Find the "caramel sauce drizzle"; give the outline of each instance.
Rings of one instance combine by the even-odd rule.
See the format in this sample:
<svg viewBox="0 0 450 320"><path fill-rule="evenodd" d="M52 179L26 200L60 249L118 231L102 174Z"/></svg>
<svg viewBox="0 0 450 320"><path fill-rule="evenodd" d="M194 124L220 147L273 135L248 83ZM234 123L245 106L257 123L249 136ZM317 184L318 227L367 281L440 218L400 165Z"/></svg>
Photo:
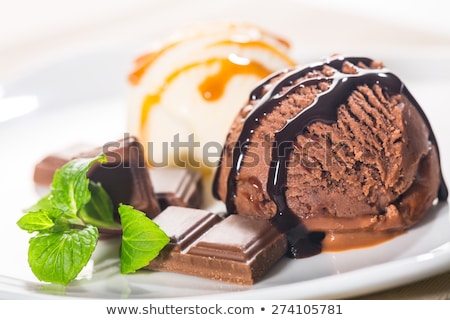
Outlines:
<svg viewBox="0 0 450 320"><path fill-rule="evenodd" d="M206 61L194 62L174 71L163 81L163 85L153 93L146 96L143 102L140 117L140 137L144 138L148 137L147 124L152 107L158 104L170 84L183 73L192 69L202 66L212 67L218 64L218 71L207 76L198 86L198 90L205 101L215 102L221 99L225 91L226 86L235 75L253 75L261 80L273 71L258 62L250 60L241 56L230 54L228 58L221 58L217 57L209 59ZM244 48L259 48L279 57L289 65L295 65L295 62L289 57L274 47L267 43L260 41L242 41L237 39L233 40L224 40L209 44L205 47L225 46L236 45L237 52ZM129 80L131 84L138 85L146 70L163 54L170 49L182 43L182 41L177 41L168 45L156 52L150 53L137 58L135 62L136 66L135 70L129 76ZM288 47L288 43L278 38L276 40L282 45ZM232 55L237 59L231 59Z"/></svg>
<svg viewBox="0 0 450 320"><path fill-rule="evenodd" d="M254 61L250 61L246 64L237 64L227 58L212 58L205 61L192 63L177 70L168 76L161 87L153 94L147 95L142 106L141 119L141 133L145 128L151 107L159 103L168 86L183 73L195 68L202 66L212 67L214 64L219 66L218 71L206 77L198 86L199 91L204 100L209 101L217 101L223 96L225 89L229 81L236 75L248 74L249 75L254 75L259 78L262 78L268 75L271 71L261 64Z"/></svg>
<svg viewBox="0 0 450 320"><path fill-rule="evenodd" d="M143 76L145 72L160 56L173 47L180 43L178 42L173 42L175 43L169 44L157 51L147 53L140 56L135 60L135 66L134 71L129 74L128 78L129 82L133 85L138 85Z"/></svg>
<svg viewBox="0 0 450 320"><path fill-rule="evenodd" d="M138 85L146 70L161 56L170 49L184 42L180 40L169 44L159 50L142 55L135 60L135 67L133 72L131 72L128 78L129 82L133 85ZM219 41L208 45L205 48L211 47L235 45L239 46L241 48L259 48L267 51L285 61L287 65L293 66L297 63L288 56L273 46L263 41L248 41L236 39L231 40L231 39ZM276 41L285 47L289 47L288 42L280 38L276 38ZM268 72L265 76L269 74Z"/></svg>

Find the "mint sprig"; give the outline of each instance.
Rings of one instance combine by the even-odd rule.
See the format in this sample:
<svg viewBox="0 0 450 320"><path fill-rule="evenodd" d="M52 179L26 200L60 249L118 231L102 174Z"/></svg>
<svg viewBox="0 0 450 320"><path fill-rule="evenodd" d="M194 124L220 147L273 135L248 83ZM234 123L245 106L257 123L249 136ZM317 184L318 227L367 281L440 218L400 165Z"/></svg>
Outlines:
<svg viewBox="0 0 450 320"><path fill-rule="evenodd" d="M41 233L30 239L30 243L28 255L28 262L33 272L39 280L49 282L57 283L66 285L76 277L89 260L96 246L99 234L97 228L91 225L87 225L80 229L72 229L62 232L49 233L51 232Z"/></svg>
<svg viewBox="0 0 450 320"><path fill-rule="evenodd" d="M108 228L120 228L120 224L114 220L112 201L101 184L90 181L86 174L93 164L106 162L106 156L102 154L93 158L79 158L71 161L55 172L49 194L40 199L36 204L25 210L25 214L16 223L21 229L36 234L29 240L28 261L32 271L39 280L66 285L74 279L89 261L98 242L99 234L97 227ZM131 273L144 266L154 259L169 240L167 236L154 222L147 218L143 212L139 211L128 205L120 205L118 210L123 224L121 267L121 273Z"/></svg>
<svg viewBox="0 0 450 320"><path fill-rule="evenodd" d="M56 171L53 180L51 187L51 196L50 200L53 206L63 211L68 214L70 213L76 215L81 208L90 201L91 194L89 190L89 180L86 176L87 172L96 161L103 163L107 161L106 156L104 154L94 158L83 158L75 159Z"/></svg>
<svg viewBox="0 0 450 320"><path fill-rule="evenodd" d="M77 159L71 161L55 172L50 193L39 200L36 204L25 211L25 215L19 219L17 223L20 228L32 233L38 233L29 240L28 261L32 271L39 280L66 285L76 277L89 260L98 240L98 229L86 223L77 215L91 199L91 194L89 190L89 180L85 175L95 162L106 162L106 155L99 155L98 157Z"/></svg>
<svg viewBox="0 0 450 320"><path fill-rule="evenodd" d="M37 210L39 211L29 213L20 218L17 223L20 228L29 232L49 230L51 228L55 225L53 221L50 217L47 212L41 210Z"/></svg>
<svg viewBox="0 0 450 320"><path fill-rule="evenodd" d="M101 184L96 182L90 181L89 186L89 190L91 194L91 198L89 202L84 205L82 209L78 212L78 216L84 221L97 227L108 229L118 229L121 227L119 223L115 221L113 213L113 204L108 194Z"/></svg>
<svg viewBox="0 0 450 320"><path fill-rule="evenodd" d="M132 273L141 268L148 265L149 261L153 260L166 245L170 239L159 227L156 223L146 217L144 213L139 211L128 205L121 205L118 210L121 220L123 231L121 251L121 272L125 274Z"/></svg>

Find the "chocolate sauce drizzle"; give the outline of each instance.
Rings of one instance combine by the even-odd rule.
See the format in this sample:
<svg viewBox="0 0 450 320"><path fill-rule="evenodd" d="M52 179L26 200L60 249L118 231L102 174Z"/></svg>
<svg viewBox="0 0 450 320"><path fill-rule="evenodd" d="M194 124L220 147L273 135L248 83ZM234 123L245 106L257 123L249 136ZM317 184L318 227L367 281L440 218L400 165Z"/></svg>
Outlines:
<svg viewBox="0 0 450 320"><path fill-rule="evenodd" d="M259 100L257 104L246 117L242 130L233 150L232 163L227 182L226 206L228 212L232 213L236 212L235 202L237 185L237 177L242 166L244 157L254 130L260 125L260 120L273 110L285 98L303 86L315 86L322 82L329 82L329 88L317 95L312 103L285 124L275 135L274 148L272 148L271 163L268 174L267 191L270 197L275 203L277 207L277 213L272 219L272 223L282 232L287 234L289 249L288 255L295 258L305 257L320 253L321 249L321 242L325 236L323 232L310 232L304 227L299 219L287 206L285 194L287 175L287 166L295 139L311 124L318 121L328 124L332 124L337 121L337 110L357 87L364 84L371 86L378 84L384 92L391 95L400 94L404 95L418 111L429 129L431 142L435 145L439 156L437 142L429 122L422 109L398 77L384 69L369 69L373 61L367 58L354 57L348 58L339 56L324 62L287 72L283 71L268 78L252 91L250 100ZM325 65L333 69L332 77L320 76L305 78L309 73L322 70ZM438 195L440 201L447 200L448 192L441 170L440 175L441 180ZM340 71L345 62L351 63L356 70L357 74L345 74ZM264 89L271 80L282 75L286 74L264 95ZM220 162L216 175L214 185L214 193L217 198L217 182L221 167ZM362 63L369 68L359 68L357 63Z"/></svg>

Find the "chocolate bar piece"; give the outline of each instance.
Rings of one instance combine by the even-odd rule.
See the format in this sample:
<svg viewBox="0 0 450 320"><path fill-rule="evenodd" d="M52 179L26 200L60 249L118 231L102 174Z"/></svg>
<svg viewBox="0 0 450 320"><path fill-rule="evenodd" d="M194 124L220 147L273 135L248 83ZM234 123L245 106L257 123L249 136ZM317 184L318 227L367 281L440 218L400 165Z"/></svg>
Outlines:
<svg viewBox="0 0 450 320"><path fill-rule="evenodd" d="M116 210L120 203L128 204L141 211L145 212L148 217L152 218L160 212L159 204L154 193L153 186L145 166L144 152L141 144L133 136L113 142L110 142L101 147L94 148L83 145L76 145L56 153L50 155L41 160L35 167L34 178L35 183L39 185L50 185L52 181L55 171L74 158L94 157L103 152L107 157L107 163L102 164L98 163L94 164L86 175L93 181L100 182L110 196ZM116 211L116 217L118 220L118 215Z"/></svg>
<svg viewBox="0 0 450 320"><path fill-rule="evenodd" d="M154 192L153 186L145 166L144 150L141 144L133 137L129 138L106 144L102 147L85 154L80 154L80 157L96 155L104 152L107 157L107 162L102 164L97 163L88 171L87 176L93 181L100 182L111 198L116 209L121 203L131 205L136 209L145 213L149 218L153 218L160 213L159 205Z"/></svg>
<svg viewBox="0 0 450 320"><path fill-rule="evenodd" d="M150 176L150 180L153 186L153 192L150 190L150 196L153 197L152 192L156 195L159 206L162 210L168 206L178 206L196 208L200 208L202 201L202 196L203 184L200 173L184 168L171 168L166 167L147 169ZM102 147L94 147L81 144L74 145L58 152L48 155L36 164L34 172L34 181L37 186L42 189L51 184L55 171L74 158L95 156L104 150L108 150L113 143L109 143ZM118 175L116 188L121 188L120 185L124 183L129 185L130 181L125 181L126 177ZM122 190L117 190L114 194L123 192L127 194L131 191L122 186ZM111 160L114 166L121 159L117 155ZM139 143L135 141L136 149ZM145 161L139 157L139 161ZM108 182L112 184L113 180ZM104 176L103 180L107 179ZM140 206L145 209L145 206Z"/></svg>
<svg viewBox="0 0 450 320"><path fill-rule="evenodd" d="M287 246L286 236L280 232L267 221L237 215L233 215L223 218L203 210L170 206L153 220L170 236L171 241L161 252L158 257L150 262L146 269L179 273L250 286L263 277L273 264L285 255Z"/></svg>
<svg viewBox="0 0 450 320"><path fill-rule="evenodd" d="M202 194L203 186L200 173L195 171L183 168L153 168L149 169L150 178L153 183L155 193L158 199L161 210L162 210L169 206L176 206L194 208L200 208L202 203Z"/></svg>
<svg viewBox="0 0 450 320"><path fill-rule="evenodd" d="M92 147L84 144L76 144L61 150L57 152L51 154L42 159L35 167L33 179L35 183L39 185L46 186L52 184L53 176L56 170L61 167L74 158L74 156L87 151L94 149Z"/></svg>

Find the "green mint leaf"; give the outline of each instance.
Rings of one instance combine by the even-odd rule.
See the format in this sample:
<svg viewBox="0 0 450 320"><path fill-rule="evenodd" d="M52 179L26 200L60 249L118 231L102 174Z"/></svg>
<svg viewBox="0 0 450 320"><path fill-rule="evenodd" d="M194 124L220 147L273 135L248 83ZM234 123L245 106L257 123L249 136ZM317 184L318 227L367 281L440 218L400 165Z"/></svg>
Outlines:
<svg viewBox="0 0 450 320"><path fill-rule="evenodd" d="M23 210L23 212L27 213L28 212L37 212L42 210L43 211L47 211L53 208L53 206L51 202L51 194L47 194L47 195L42 197L37 203L32 206L28 208Z"/></svg>
<svg viewBox="0 0 450 320"><path fill-rule="evenodd" d="M59 217L55 219L54 220L54 227L50 230L48 231L55 233L57 233L69 231L73 229L78 230L83 228L87 225L86 224L82 219L76 216L64 214Z"/></svg>
<svg viewBox="0 0 450 320"><path fill-rule="evenodd" d="M49 194L40 199L37 203L30 207L24 210L22 210L26 213L37 212L41 211L46 213L47 216L53 220L57 218L63 214L63 213L64 212L59 209L54 207L51 200L52 196L53 195Z"/></svg>
<svg viewBox="0 0 450 320"><path fill-rule="evenodd" d="M132 273L141 268L149 264L150 261L154 259L170 240L163 230L160 229L158 225L151 220L142 212L128 205L120 205L118 210L121 220L123 230L121 252L121 272L125 274Z"/></svg>
<svg viewBox="0 0 450 320"><path fill-rule="evenodd" d="M20 228L29 232L47 230L53 227L54 223L45 211L39 211L33 212L28 213L23 216L18 220L17 224Z"/></svg>
<svg viewBox="0 0 450 320"><path fill-rule="evenodd" d="M42 198L33 206L25 210L25 214L17 223L19 227L29 232L37 231L39 233L30 239L28 254L28 262L34 274L39 280L66 285L75 278L89 260L96 246L99 236L98 229L94 226L88 225L77 215L80 211L91 199L90 181L85 175L95 162L107 162L106 156L102 154L93 158L79 158L71 161L55 172L50 193ZM101 218L105 217L105 213L101 213ZM106 202L102 197L101 202ZM108 207L106 210L112 211Z"/></svg>
<svg viewBox="0 0 450 320"><path fill-rule="evenodd" d="M97 227L106 228L119 228L121 227L119 223L115 221L114 216L114 208L110 197L106 191L101 185L102 184L90 181L89 186L89 190L91 194L90 201L79 211L78 216L84 221Z"/></svg>
<svg viewBox="0 0 450 320"><path fill-rule="evenodd" d="M43 232L30 239L30 244L28 254L28 262L33 272L39 280L66 285L76 277L89 260L96 246L98 238L98 229L92 226L88 225L81 229L72 229L66 232L50 233Z"/></svg>
<svg viewBox="0 0 450 320"><path fill-rule="evenodd" d="M74 159L55 172L51 187L51 197L50 199L54 207L58 208L66 213L70 213L74 215L90 200L89 184L89 180L86 176L87 172L95 162L106 162L106 156L102 154L102 155L92 158L84 158Z"/></svg>

